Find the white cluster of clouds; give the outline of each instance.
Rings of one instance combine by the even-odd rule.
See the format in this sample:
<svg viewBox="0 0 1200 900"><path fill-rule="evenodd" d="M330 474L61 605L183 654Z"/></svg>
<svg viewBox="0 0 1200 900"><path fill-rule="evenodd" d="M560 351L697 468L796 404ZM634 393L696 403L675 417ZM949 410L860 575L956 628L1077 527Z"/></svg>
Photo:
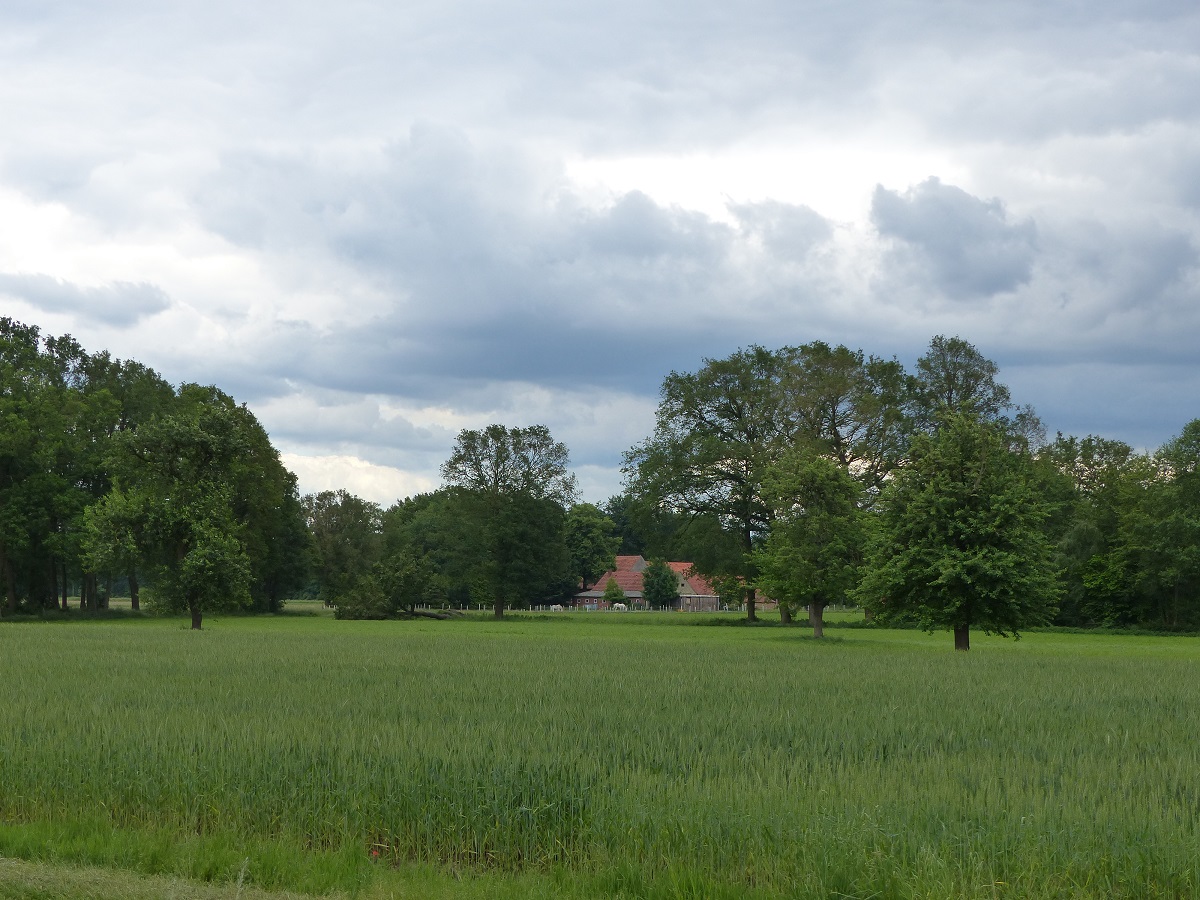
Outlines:
<svg viewBox="0 0 1200 900"><path fill-rule="evenodd" d="M114 2L101 7L66 1L5 4L0 23L0 312L153 366L171 380L216 383L255 410L308 491L341 486L381 502L438 485L438 468L461 427L544 423L570 447L587 500L601 501L619 488L619 454L650 432L661 377L752 343L841 342L912 363L934 333L961 334L998 362L1018 401L1034 404L1052 431L1096 432L1153 448L1195 417L1200 375L1200 11L1182 2L853 3L620 2L585 9L529 0L379 3Z"/></svg>

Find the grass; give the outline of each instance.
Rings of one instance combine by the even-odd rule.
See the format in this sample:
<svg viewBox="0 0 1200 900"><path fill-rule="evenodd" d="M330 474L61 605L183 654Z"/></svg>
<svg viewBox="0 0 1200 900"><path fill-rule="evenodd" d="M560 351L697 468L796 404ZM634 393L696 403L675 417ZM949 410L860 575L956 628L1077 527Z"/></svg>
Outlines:
<svg viewBox="0 0 1200 900"><path fill-rule="evenodd" d="M193 634L182 620L115 617L62 624L33 622L0 626L0 820L0 854L54 866L87 865L204 885L361 896L794 897L1182 897L1200 894L1200 689L1195 639L1035 633L1017 642L973 634L971 654L954 654L950 635L846 628L816 642L804 628L689 628L703 616L672 614L540 614L434 622L338 622L306 609L275 617L206 616L205 631Z"/></svg>

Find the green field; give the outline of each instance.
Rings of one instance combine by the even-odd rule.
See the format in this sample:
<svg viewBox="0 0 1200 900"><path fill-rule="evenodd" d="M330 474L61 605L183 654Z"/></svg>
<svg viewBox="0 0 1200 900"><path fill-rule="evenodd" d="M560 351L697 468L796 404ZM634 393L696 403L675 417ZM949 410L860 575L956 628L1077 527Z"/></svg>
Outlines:
<svg viewBox="0 0 1200 900"><path fill-rule="evenodd" d="M833 627L819 643L802 628L702 627L702 615L566 614L436 622L340 622L323 615L206 618L204 632L191 632L182 620L142 618L0 624L0 856L35 861L13 877L0 865L0 897L71 896L73 888L22 893L11 885L35 877L71 882L63 867L85 864L124 871L130 885L90 896L144 896L131 873L225 884L214 896L250 896L250 887L364 896L525 897L1190 897L1200 892L1200 640L1188 638L1031 634L1016 642L974 634L970 654L955 654L948 634Z"/></svg>

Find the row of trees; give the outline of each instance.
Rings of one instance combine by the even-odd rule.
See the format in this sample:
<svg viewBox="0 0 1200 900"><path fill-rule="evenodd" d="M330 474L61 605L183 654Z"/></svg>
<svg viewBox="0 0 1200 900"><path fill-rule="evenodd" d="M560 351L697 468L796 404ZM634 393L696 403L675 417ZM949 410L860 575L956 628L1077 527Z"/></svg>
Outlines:
<svg viewBox="0 0 1200 900"><path fill-rule="evenodd" d="M1119 441L1059 436L1049 443L1033 410L1015 405L994 364L963 339L938 336L910 373L900 363L819 342L776 350L754 347L706 364L696 373L671 373L664 382L654 435L626 454L627 493L608 505L614 519L655 550L670 544L755 617L758 590L779 601L784 620L805 606L818 635L825 605L852 599L882 616L955 629L956 645L965 648L971 625L1004 632L1051 620L1064 624L1178 627L1200 624L1200 504L1196 468L1200 445L1200 421L1154 454L1140 454Z"/></svg>
<svg viewBox="0 0 1200 900"><path fill-rule="evenodd" d="M462 431L443 469L444 487L383 509L339 490L302 498L262 428L246 408L212 386L172 386L142 365L86 352L70 337L50 337L10 319L0 319L0 576L3 613L65 605L77 586L83 606L96 608L119 586L139 605L142 588L163 608L189 611L197 628L205 610L231 606L272 611L297 590L316 591L346 616L387 616L439 605L489 604L496 610L562 599L595 582L619 552L688 560L753 620L759 591L779 602L784 622L803 609L819 635L826 605L851 600L881 616L952 628L961 647L971 626L1006 631L1051 619L1061 624L1195 627L1200 619L1200 420L1152 455L1100 437L1045 439L1034 411L1014 404L993 363L960 338L936 337L910 373L898 362L819 342L775 350L753 347L665 379L654 433L625 456L626 490L601 509L578 500L566 450L543 426ZM653 568L647 591L668 604L674 574Z"/></svg>
<svg viewBox="0 0 1200 900"><path fill-rule="evenodd" d="M67 606L70 588L77 587L83 607L102 608L117 584L129 592L135 609L140 606L143 583L160 608L190 612L198 629L205 609L236 607L275 611L305 580L307 535L296 484L254 416L217 388L188 384L176 389L140 363L112 359L107 353L87 353L71 336L45 337L35 328L4 317L0 321L0 578L3 582L5 613Z"/></svg>
<svg viewBox="0 0 1200 900"><path fill-rule="evenodd" d="M445 489L404 500L386 511L341 490L302 497L255 416L217 388L186 384L176 389L144 365L87 352L70 337L44 337L37 328L0 318L0 578L4 592L0 615L66 607L76 589L83 608L103 608L114 591L128 591L136 610L145 595L158 609L187 612L198 629L206 611L224 609L278 611L287 597L316 591L348 617L412 614L425 605L489 603L500 615L506 607L562 599L611 568L618 543L613 524L597 507L578 503L566 449L542 427L464 431L444 469Z"/></svg>
<svg viewBox="0 0 1200 900"><path fill-rule="evenodd" d="M343 491L319 493L303 500L314 544L319 594L344 617L375 618L419 614L420 607L489 604L498 617L509 607L556 602L590 584L614 565L614 554L619 544L613 523L592 504L575 503L576 489L565 446L553 439L545 427L512 428L494 425L482 430L463 430L442 470L446 485L441 490L404 499L386 510Z"/></svg>

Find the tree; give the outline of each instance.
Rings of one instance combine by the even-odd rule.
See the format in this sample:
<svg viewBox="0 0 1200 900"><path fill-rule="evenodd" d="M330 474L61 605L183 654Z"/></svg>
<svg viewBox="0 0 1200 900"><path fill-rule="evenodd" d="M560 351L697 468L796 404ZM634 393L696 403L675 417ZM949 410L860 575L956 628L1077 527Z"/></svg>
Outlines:
<svg viewBox="0 0 1200 900"><path fill-rule="evenodd" d="M681 513L689 517L711 517L736 537L738 551L733 559L721 558L713 567L695 561L702 574L724 580L734 578L752 584L754 548L769 528L772 511L762 496L762 478L767 468L791 437L780 384L785 362L779 354L754 345L723 360L706 360L699 373L671 373L663 382L654 435L625 454L623 468L629 494L671 513ZM756 620L753 589L746 595L747 619Z"/></svg>
<svg viewBox="0 0 1200 900"><path fill-rule="evenodd" d="M659 559L651 560L643 572L643 597L648 606L653 609L670 609L675 607L679 600L679 582L675 574L665 561Z"/></svg>
<svg viewBox="0 0 1200 900"><path fill-rule="evenodd" d="M1147 484L1140 508L1133 510L1126 528L1128 551L1135 565L1134 574L1141 618L1156 625L1172 628L1195 624L1200 618L1200 420L1193 420L1186 425L1179 436L1166 443L1155 455L1159 476Z"/></svg>
<svg viewBox="0 0 1200 900"><path fill-rule="evenodd" d="M536 499L551 500L565 509L574 502L576 494L576 478L569 470L569 454L565 444L554 441L546 426L537 425L525 428L507 428L502 425L491 425L482 430L462 430L457 437L451 457L442 466L442 476L448 484L491 497L522 495Z"/></svg>
<svg viewBox="0 0 1200 900"><path fill-rule="evenodd" d="M581 503L571 507L566 516L566 532L565 537L570 556L571 574L579 579L582 590L586 590L604 573L614 568L616 564L615 555L621 540L615 533L615 523L593 504Z"/></svg>
<svg viewBox="0 0 1200 900"><path fill-rule="evenodd" d="M610 578L606 583L602 596L603 601L607 603L611 609L614 604L626 602L626 596L624 591L615 578Z"/></svg>
<svg viewBox="0 0 1200 900"><path fill-rule="evenodd" d="M445 588L429 556L389 556L373 566L370 572L359 579L352 590L339 598L335 616L340 619L386 619L401 615L412 618L418 615L418 607L439 604L447 598Z"/></svg>
<svg viewBox="0 0 1200 900"><path fill-rule="evenodd" d="M571 590L569 555L565 540L565 508L575 501L575 477L569 470L569 454L564 444L554 441L545 425L518 429L493 424L480 431L463 429L459 434L452 454L441 469L447 486L458 489L462 507L480 523L486 557L481 567L496 617L501 618L505 607L549 599Z"/></svg>
<svg viewBox="0 0 1200 900"><path fill-rule="evenodd" d="M997 380L998 366L979 352L972 344L962 338L939 335L931 339L929 350L917 361L915 374L911 386L910 411L918 428L927 431L935 430L944 416L959 410L980 420L1002 424L1012 439L1018 439L1028 446L1039 444L1045 435L1040 421L1030 406L1014 407L1008 387Z"/></svg>
<svg viewBox="0 0 1200 900"><path fill-rule="evenodd" d="M39 329L0 317L0 579L5 597L2 609L15 614L22 590L19 583L34 565L40 539L49 528L46 491L49 486L45 476L49 463L45 437L58 431L53 422L60 399L53 390L40 349Z"/></svg>
<svg viewBox="0 0 1200 900"><path fill-rule="evenodd" d="M384 559L420 557L428 561L444 589L447 602L458 608L491 600L486 571L488 557L484 529L475 512L474 497L459 488L445 489L400 500L385 512L383 518Z"/></svg>
<svg viewBox="0 0 1200 900"><path fill-rule="evenodd" d="M867 572L857 592L861 602L884 618L911 615L927 630L943 627L953 629L956 650L969 650L969 628L976 627L1005 634L1050 620L1060 593L1052 562L1052 547L1041 527L1050 511L1035 489L1029 456L1009 448L1003 427L961 411L944 417L935 433L916 436L910 449L909 460L883 492L878 526L870 547Z"/></svg>
<svg viewBox="0 0 1200 900"><path fill-rule="evenodd" d="M865 534L864 513L860 507L863 489L838 463L821 456L811 456L799 451L784 458L767 479L766 490L777 511L769 538L755 553L759 572L758 583L765 593L779 602L783 622L788 624L792 608L806 607L815 637L823 637L823 613L828 604L843 600L857 584Z"/></svg>
<svg viewBox="0 0 1200 900"><path fill-rule="evenodd" d="M809 453L829 457L872 492L877 491L903 454L910 425L904 410L907 380L902 365L896 360L883 360L840 345L834 348L819 340L796 348L784 348L780 352L786 361L782 381L792 446L804 444Z"/></svg>
<svg viewBox="0 0 1200 900"><path fill-rule="evenodd" d="M167 610L190 612L193 629L201 629L204 611L247 606L251 603L252 566L243 541L245 526L234 510L245 498L239 495L237 473L254 444L254 435L247 430L247 416L227 396L208 388L185 385L173 412L122 435L117 446L122 460L113 490L87 512L85 543L88 560L100 570L134 550L153 575L155 605Z"/></svg>
<svg viewBox="0 0 1200 900"><path fill-rule="evenodd" d="M357 583L381 558L382 511L377 504L362 499L344 490L322 492L303 497L302 504L311 540L313 559L312 569L322 600L329 606L336 606L341 598L350 594Z"/></svg>
<svg viewBox="0 0 1200 900"><path fill-rule="evenodd" d="M1130 517L1156 475L1153 462L1143 454L1135 454L1129 444L1092 435L1080 438L1059 434L1054 441L1039 451L1037 461L1045 472L1041 494L1058 509L1049 522L1049 534L1056 544L1057 560L1064 591L1056 622L1065 625L1123 625L1135 621L1134 582L1125 536Z"/></svg>

